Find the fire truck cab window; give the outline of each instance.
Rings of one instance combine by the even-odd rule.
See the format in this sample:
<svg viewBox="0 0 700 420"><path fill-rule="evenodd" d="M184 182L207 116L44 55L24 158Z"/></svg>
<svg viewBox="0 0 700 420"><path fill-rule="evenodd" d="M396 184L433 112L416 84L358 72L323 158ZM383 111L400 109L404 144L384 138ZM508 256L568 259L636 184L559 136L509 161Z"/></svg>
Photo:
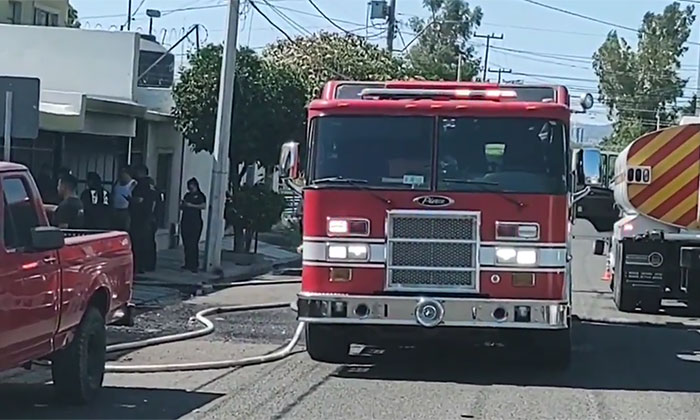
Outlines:
<svg viewBox="0 0 700 420"><path fill-rule="evenodd" d="M442 118L439 126L440 132L438 142L438 189L442 191L474 191L495 190L504 192L525 193L566 194L565 131L561 123L543 119L521 118L484 118L462 117L460 118Z"/></svg>
<svg viewBox="0 0 700 420"><path fill-rule="evenodd" d="M434 119L429 117L355 116L328 116L318 118L315 133L314 179L324 179L338 177L347 179L362 180L363 186L390 188L403 188L426 189L430 187Z"/></svg>

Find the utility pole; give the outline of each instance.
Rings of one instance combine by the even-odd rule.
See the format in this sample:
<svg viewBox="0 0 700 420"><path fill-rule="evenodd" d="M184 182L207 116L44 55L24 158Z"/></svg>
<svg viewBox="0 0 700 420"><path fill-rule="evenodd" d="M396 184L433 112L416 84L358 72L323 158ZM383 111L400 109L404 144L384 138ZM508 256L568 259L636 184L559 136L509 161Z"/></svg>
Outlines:
<svg viewBox="0 0 700 420"><path fill-rule="evenodd" d="M219 271L221 267L222 244L224 228L224 217L225 195L228 187L230 159L229 155L231 132L231 124L233 112L234 88L236 61L239 8L239 0L230 0L228 7L227 31L221 70L214 150L214 159L212 171L209 208L205 247L206 271Z"/></svg>
<svg viewBox="0 0 700 420"><path fill-rule="evenodd" d="M498 73L498 82L499 86L501 84L502 76L503 73L512 73L512 70L510 69L499 68L495 69L493 68L489 68L488 71L494 73Z"/></svg>
<svg viewBox="0 0 700 420"><path fill-rule="evenodd" d="M132 12L132 0L128 0L128 8L127 25L127 29L129 32L131 28Z"/></svg>
<svg viewBox="0 0 700 420"><path fill-rule="evenodd" d="M486 46L484 63L483 72L483 81L485 82L487 77L488 65L489 52L491 39L502 40L504 38L503 34L495 35L497 34L491 34L483 35L479 34L475 34L474 37L478 38L482 38L486 39Z"/></svg>
<svg viewBox="0 0 700 420"><path fill-rule="evenodd" d="M391 54L393 51L393 43L395 35L396 17L396 0L390 0L388 8L388 18L387 41L387 49Z"/></svg>
<svg viewBox="0 0 700 420"><path fill-rule="evenodd" d="M457 72L457 82L459 82L461 81L462 63L462 56L461 51L458 55Z"/></svg>

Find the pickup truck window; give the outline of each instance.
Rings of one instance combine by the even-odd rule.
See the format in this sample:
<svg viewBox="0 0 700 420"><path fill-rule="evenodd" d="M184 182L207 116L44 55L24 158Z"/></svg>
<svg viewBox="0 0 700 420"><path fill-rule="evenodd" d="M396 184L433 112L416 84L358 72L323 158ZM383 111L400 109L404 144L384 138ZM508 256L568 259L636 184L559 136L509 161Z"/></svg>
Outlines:
<svg viewBox="0 0 700 420"><path fill-rule="evenodd" d="M9 177L2 180L2 185L5 209L4 214L4 229L3 236L5 248L10 249L24 247L30 245L30 232L32 228L39 225L39 221L36 209L23 179L19 177Z"/></svg>

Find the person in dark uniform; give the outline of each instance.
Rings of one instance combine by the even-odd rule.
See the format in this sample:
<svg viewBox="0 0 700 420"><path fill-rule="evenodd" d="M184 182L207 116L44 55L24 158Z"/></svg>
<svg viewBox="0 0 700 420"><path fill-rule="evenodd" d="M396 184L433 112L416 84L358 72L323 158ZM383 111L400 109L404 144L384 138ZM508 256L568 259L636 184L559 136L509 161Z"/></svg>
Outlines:
<svg viewBox="0 0 700 420"><path fill-rule="evenodd" d="M199 242L203 228L202 212L206 207L206 197L200 188L198 180L193 177L187 181L187 192L182 199L180 207L182 212L180 223L180 229L183 242L184 252L184 265L182 268L193 272L197 272L199 267Z"/></svg>
<svg viewBox="0 0 700 420"><path fill-rule="evenodd" d="M85 218L84 223L86 229L105 230L109 230L110 226L111 208L111 197L108 191L103 188L100 176L95 172L91 172L87 174L87 189L84 190L80 197L83 204Z"/></svg>
<svg viewBox="0 0 700 420"><path fill-rule="evenodd" d="M157 193L155 189L153 180L148 175L148 170L143 164L135 168L136 184L133 190L129 208L131 221L130 231L132 239L132 246L134 257L134 265L137 273L155 270L156 256L154 251L155 235L155 208L157 197Z"/></svg>
<svg viewBox="0 0 700 420"><path fill-rule="evenodd" d="M64 229L83 229L83 206L81 201L78 197L76 192L77 186L77 179L69 174L64 174L59 178L57 190L58 194L62 201L59 204L53 214L53 224L58 227Z"/></svg>
<svg viewBox="0 0 700 420"><path fill-rule="evenodd" d="M46 163L41 165L40 172L36 179L37 184L43 203L52 204L57 204L59 203L57 195L57 184L52 175L52 170L50 165Z"/></svg>

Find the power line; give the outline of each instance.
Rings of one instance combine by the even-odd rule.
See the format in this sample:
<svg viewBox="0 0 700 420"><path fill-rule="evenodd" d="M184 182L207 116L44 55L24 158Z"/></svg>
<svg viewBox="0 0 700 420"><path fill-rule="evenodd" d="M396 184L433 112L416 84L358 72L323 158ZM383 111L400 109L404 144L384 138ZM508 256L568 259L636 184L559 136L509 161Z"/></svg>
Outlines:
<svg viewBox="0 0 700 420"><path fill-rule="evenodd" d="M332 25L341 31L347 34L351 33L339 25L325 14L315 3L313 0L308 0L308 1L316 11Z"/></svg>
<svg viewBox="0 0 700 420"><path fill-rule="evenodd" d="M294 46L302 52L306 53L302 47L288 34L280 27L269 18L266 14L262 12L258 6L253 0L249 0L250 5L272 26L285 36L291 43ZM323 63L318 63L326 70L343 79L350 80L350 78L337 71L336 70L324 65ZM273 8L275 6L270 6Z"/></svg>
<svg viewBox="0 0 700 420"><path fill-rule="evenodd" d="M534 0L522 0L522 1L544 8L562 13L594 22L625 30L636 33L639 33L639 29L627 26L593 17L585 15L565 9L550 5ZM690 44L695 45L700 45L700 43L691 41L686 41Z"/></svg>

